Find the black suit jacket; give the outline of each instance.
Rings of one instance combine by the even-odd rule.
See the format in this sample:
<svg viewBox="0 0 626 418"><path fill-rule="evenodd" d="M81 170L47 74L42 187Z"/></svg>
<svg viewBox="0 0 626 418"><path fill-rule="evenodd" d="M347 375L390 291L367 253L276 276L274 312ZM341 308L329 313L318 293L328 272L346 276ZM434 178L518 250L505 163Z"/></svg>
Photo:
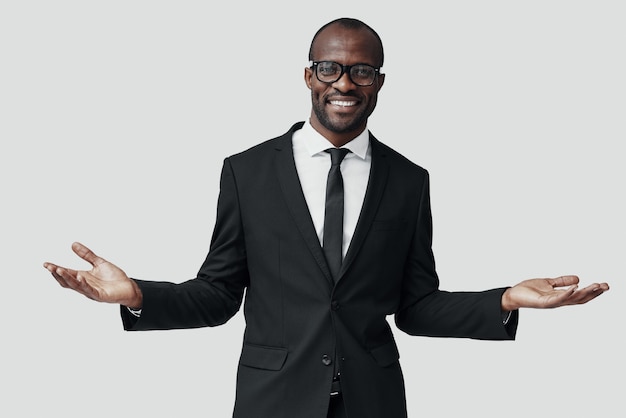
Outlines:
<svg viewBox="0 0 626 418"><path fill-rule="evenodd" d="M125 329L140 330L203 327L223 324L238 311L245 294L244 310L246 327L238 372L234 418L325 418L328 408L330 388L334 371L340 369L344 401L349 415L358 418L406 418L405 392L398 351L386 316L393 314L398 328L412 335L460 337L501 340L514 338L517 322L517 312L506 327L502 323L500 307L501 289L478 292L447 292L440 290L431 247L432 232L428 172L370 136L372 163L370 177L361 214L337 282L333 283L301 189L292 153L292 133L303 125L298 122L285 134L225 159L221 179L216 223L209 252L195 279L179 284L138 280L144 299L142 317L136 322L122 309Z"/></svg>

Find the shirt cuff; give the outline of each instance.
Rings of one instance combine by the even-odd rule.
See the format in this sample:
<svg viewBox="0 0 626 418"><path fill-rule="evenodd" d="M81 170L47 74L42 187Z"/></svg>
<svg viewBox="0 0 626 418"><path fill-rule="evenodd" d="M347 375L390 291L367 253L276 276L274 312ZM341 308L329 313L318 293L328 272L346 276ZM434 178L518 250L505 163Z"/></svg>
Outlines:
<svg viewBox="0 0 626 418"><path fill-rule="evenodd" d="M128 307L127 306L128 311L134 316L139 318L141 315L142 311L141 307L140 309L135 309ZM510 313L509 314L510 316Z"/></svg>
<svg viewBox="0 0 626 418"><path fill-rule="evenodd" d="M502 321L503 325L507 325L511 317L512 311L504 311L501 313L502 317ZM139 313L141 313L141 310L139 310ZM135 315L138 316L140 315ZM132 311L131 312L132 314Z"/></svg>

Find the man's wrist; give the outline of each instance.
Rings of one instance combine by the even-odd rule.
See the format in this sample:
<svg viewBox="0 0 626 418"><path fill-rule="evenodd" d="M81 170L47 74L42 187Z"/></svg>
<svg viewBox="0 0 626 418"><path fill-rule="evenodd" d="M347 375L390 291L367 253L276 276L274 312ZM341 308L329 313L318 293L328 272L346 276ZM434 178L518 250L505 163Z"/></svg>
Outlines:
<svg viewBox="0 0 626 418"><path fill-rule="evenodd" d="M503 293L501 299L501 308L502 312L510 312L518 309L518 307L514 306L510 297L511 288L507 288Z"/></svg>
<svg viewBox="0 0 626 418"><path fill-rule="evenodd" d="M122 305L126 306L129 310L141 311L143 304L143 295L141 290L138 284L134 280L130 279L131 285L133 289L133 296L130 300L122 302Z"/></svg>

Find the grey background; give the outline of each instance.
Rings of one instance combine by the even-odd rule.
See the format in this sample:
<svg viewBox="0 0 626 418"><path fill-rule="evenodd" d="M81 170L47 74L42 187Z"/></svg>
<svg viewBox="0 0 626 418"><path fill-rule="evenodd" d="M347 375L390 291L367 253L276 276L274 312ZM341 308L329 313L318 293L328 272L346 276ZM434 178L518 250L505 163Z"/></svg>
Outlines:
<svg viewBox="0 0 626 418"><path fill-rule="evenodd" d="M0 181L2 193L0 250L3 279L0 416L131 417L146 416L227 417L231 413L243 322L241 313L224 326L211 329L137 333L122 332L117 306L98 304L59 287L41 266L45 260L77 268L88 267L69 250L72 241L81 241L137 278L180 282L193 277L205 257L213 226L222 158L286 131L293 122L309 117L310 98L302 77L310 40L320 25L339 16L358 17L375 27L386 45L386 82L369 126L376 136L431 172L434 248L443 290L478 290L513 284L526 278L578 274L584 284L608 280L613 290L587 306L545 311L523 311L516 343L414 338L396 332L406 381L410 416L623 417L624 357L623 325L625 224L624 169L625 110L624 7L621 1L494 1L398 2L345 1L336 3L160 1L8 1L0 3Z"/></svg>

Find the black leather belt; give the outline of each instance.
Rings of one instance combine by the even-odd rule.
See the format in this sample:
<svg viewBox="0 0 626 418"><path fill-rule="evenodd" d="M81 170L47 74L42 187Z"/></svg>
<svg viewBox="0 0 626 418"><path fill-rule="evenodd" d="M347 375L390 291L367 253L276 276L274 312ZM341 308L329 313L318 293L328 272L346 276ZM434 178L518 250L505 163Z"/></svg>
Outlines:
<svg viewBox="0 0 626 418"><path fill-rule="evenodd" d="M331 390L330 397L332 398L337 397L341 395L341 386L339 376L335 376L333 379L331 386Z"/></svg>

